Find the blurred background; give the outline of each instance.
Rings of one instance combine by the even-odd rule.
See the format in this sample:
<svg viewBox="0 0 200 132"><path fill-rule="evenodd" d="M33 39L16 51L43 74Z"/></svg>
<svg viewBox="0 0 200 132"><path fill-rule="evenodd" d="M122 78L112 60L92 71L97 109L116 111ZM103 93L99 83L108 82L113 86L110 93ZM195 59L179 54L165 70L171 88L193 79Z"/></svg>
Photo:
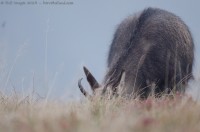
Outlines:
<svg viewBox="0 0 200 132"><path fill-rule="evenodd" d="M106 70L106 63L109 45L110 45L117 26L123 19L130 15L149 7L155 7L164 9L174 13L182 18L189 27L193 35L195 46L195 63L193 72L197 81L190 82L191 89L190 93L198 95L198 81L200 78L200 62L198 58L199 54L200 30L200 17L197 15L200 10L199 6L200 2L197 0L189 1L175 0L177 1L145 0L103 0L99 1L89 0L57 0L61 2L65 1L69 3L65 4L45 4L44 1L36 0L34 4L23 4L19 5L19 0L0 0L0 90L2 93L11 94L13 91L24 96L33 92L35 92L41 96L50 99L63 99L67 100L74 99L78 99L82 96L77 86L78 79L85 76L83 73L82 66L87 66L95 76L99 82L101 82ZM83 84L89 88L85 78L84 77Z"/></svg>

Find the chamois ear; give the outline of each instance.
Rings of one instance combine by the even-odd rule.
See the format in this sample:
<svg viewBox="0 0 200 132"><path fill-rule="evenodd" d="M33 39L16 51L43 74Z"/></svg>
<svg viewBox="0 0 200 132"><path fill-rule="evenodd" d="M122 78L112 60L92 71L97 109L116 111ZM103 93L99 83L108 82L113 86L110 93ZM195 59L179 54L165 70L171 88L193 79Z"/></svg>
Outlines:
<svg viewBox="0 0 200 132"><path fill-rule="evenodd" d="M101 86L99 84L94 77L86 67L84 65L83 69L85 73L87 80L90 85L92 90L93 90L93 91Z"/></svg>

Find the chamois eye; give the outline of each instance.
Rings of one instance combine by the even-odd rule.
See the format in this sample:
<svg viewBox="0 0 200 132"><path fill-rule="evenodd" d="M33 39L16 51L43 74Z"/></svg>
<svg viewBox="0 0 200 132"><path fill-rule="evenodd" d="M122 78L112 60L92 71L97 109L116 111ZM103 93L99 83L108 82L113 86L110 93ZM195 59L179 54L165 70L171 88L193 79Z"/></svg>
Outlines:
<svg viewBox="0 0 200 132"><path fill-rule="evenodd" d="M179 92L184 92L189 79L193 79L192 71L194 56L194 45L192 37L188 27L182 20L181 18L170 12L156 8L147 8L140 12L128 17L129 18L124 19L118 27L114 35L113 40L110 46L107 61L107 70L102 84L103 88L102 95L109 89L111 89L113 95L120 94L125 97L129 97L134 98L139 96L140 98L145 99L150 95L160 97L164 94L168 94L172 91ZM91 87L92 91L94 91L100 87L100 85L88 69L83 67L87 80ZM89 95L84 89L79 80L79 87L82 93L87 96Z"/></svg>

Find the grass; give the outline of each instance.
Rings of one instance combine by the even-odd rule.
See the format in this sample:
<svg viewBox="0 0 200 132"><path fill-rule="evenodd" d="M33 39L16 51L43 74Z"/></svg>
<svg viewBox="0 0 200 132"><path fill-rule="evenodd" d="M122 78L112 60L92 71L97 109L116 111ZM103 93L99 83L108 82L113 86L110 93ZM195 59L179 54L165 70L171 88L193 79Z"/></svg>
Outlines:
<svg viewBox="0 0 200 132"><path fill-rule="evenodd" d="M158 99L150 97L146 100L143 101L135 99L136 100L127 100L120 98L108 100L106 99L95 98L91 101L86 99L78 102L69 102L71 103L57 102L33 101L29 98L20 99L20 98L16 96L7 97L4 95L0 95L0 132L69 132L140 132L167 132L171 131L176 132L196 132L200 131L200 104L194 101L190 98L185 96L176 95L173 99L169 97L165 97Z"/></svg>

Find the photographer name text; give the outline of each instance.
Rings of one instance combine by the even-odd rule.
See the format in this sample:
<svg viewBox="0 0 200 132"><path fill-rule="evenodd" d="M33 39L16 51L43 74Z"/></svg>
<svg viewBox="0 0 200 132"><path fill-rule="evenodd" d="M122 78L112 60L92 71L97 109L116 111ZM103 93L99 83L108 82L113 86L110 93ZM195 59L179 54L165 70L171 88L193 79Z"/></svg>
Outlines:
<svg viewBox="0 0 200 132"><path fill-rule="evenodd" d="M63 0L64 1L60 0L54 0L56 1L52 0L53 1L49 0L44 1L46 0L44 0L39 2L40 1L33 1L35 0L31 1L24 1L10 0L1 0L0 2L0 6L2 5L6 5L10 6L15 5L21 6L30 5L73 5L74 3L73 1L69 1Z"/></svg>

